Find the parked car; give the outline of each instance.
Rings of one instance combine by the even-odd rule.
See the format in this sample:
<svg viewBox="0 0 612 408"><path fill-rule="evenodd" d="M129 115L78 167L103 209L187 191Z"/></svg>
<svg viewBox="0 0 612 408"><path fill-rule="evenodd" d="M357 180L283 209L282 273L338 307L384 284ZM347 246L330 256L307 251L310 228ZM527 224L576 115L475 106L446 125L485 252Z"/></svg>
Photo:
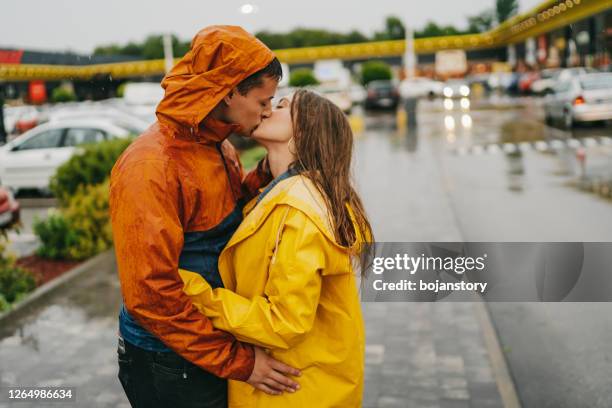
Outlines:
<svg viewBox="0 0 612 408"><path fill-rule="evenodd" d="M531 92L535 94L541 95L552 92L554 87L557 82L556 77L559 71L558 69L545 69L540 72L540 78L534 81L531 85Z"/></svg>
<svg viewBox="0 0 612 408"><path fill-rule="evenodd" d="M142 134L151 124L138 117L123 112L117 109L109 107L88 107L76 109L64 109L55 111L49 114L49 120L53 122L62 121L69 119L84 119L95 120L100 119L112 122L134 134Z"/></svg>
<svg viewBox="0 0 612 408"><path fill-rule="evenodd" d="M489 84L489 79L491 75L490 73L482 73L478 74L468 75L465 80L470 89L475 89L475 87L480 87L484 91L490 91Z"/></svg>
<svg viewBox="0 0 612 408"><path fill-rule="evenodd" d="M0 186L0 232L9 228L16 224L20 218L20 205L15 199L12 193L9 189Z"/></svg>
<svg viewBox="0 0 612 408"><path fill-rule="evenodd" d="M41 107L26 105L27 106L10 107L6 107L4 112L5 128L9 134L21 134L48 120L46 113Z"/></svg>
<svg viewBox="0 0 612 408"><path fill-rule="evenodd" d="M533 82L531 89L533 93L540 94L547 94L553 92L555 87L559 82L568 81L580 75L591 73L596 73L597 71L591 68L577 67L572 68L543 70L540 74L542 79Z"/></svg>
<svg viewBox="0 0 612 408"><path fill-rule="evenodd" d="M376 80L370 82L367 86L367 95L365 103L365 109L375 109L380 108L393 110L397 108L399 101L399 93L397 88L393 82L389 80Z"/></svg>
<svg viewBox="0 0 612 408"><path fill-rule="evenodd" d="M518 86L520 77L520 73L510 72L495 72L490 74L487 85L490 90L496 90L511 94L518 94Z"/></svg>
<svg viewBox="0 0 612 408"><path fill-rule="evenodd" d="M463 98L469 96L471 91L466 81L457 79L452 79L447 81L444 85L443 92L444 97L449 98Z"/></svg>
<svg viewBox="0 0 612 408"><path fill-rule="evenodd" d="M123 107L127 112L140 118L148 123L152 123L156 120L155 113L157 105L162 99L164 95L164 91L159 83L151 82L144 82L140 83L129 83L125 86L123 100L124 105Z"/></svg>
<svg viewBox="0 0 612 408"><path fill-rule="evenodd" d="M417 97L437 97L443 95L444 83L427 78L421 77L415 77L417 78L404 79L399 86L399 93L402 98Z"/></svg>
<svg viewBox="0 0 612 408"><path fill-rule="evenodd" d="M351 98L350 93L348 88L343 88L335 86L325 85L321 85L316 88L316 91L329 100L341 109L345 114L350 114L352 108L353 102Z"/></svg>
<svg viewBox="0 0 612 408"><path fill-rule="evenodd" d="M572 128L576 123L583 122L603 121L612 120L612 73L591 73L581 75L570 80L559 82L555 88L553 94L547 97L544 104L546 121L549 125L560 121L565 128Z"/></svg>
<svg viewBox="0 0 612 408"><path fill-rule="evenodd" d="M531 94L532 92L531 87L533 83L541 78L539 73L536 71L530 71L532 72L527 72L521 75L519 79L518 85L518 89L521 94Z"/></svg>
<svg viewBox="0 0 612 408"><path fill-rule="evenodd" d="M349 92L352 102L353 105L363 104L365 101L367 97L367 92L365 88L361 85L359 84L352 84L350 87Z"/></svg>
<svg viewBox="0 0 612 408"><path fill-rule="evenodd" d="M59 166L68 161L79 145L99 142L116 137L127 137L132 133L127 129L123 128L108 120L74 119L49 122L32 129L16 139L0 147L0 181L3 186L16 190L23 189L39 189L44 190L48 188L50 179L54 174Z"/></svg>

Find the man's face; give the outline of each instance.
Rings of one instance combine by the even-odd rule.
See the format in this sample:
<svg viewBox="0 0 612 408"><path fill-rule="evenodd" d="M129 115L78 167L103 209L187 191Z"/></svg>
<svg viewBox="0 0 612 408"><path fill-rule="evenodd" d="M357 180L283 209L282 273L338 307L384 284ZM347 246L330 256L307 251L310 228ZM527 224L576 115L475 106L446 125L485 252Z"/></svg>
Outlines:
<svg viewBox="0 0 612 408"><path fill-rule="evenodd" d="M264 75L262 85L249 90L246 95L242 95L236 88L224 100L227 105L227 109L225 113L226 120L231 123L241 125L239 132L242 136L249 137L262 121L271 115L271 102L278 85L278 80Z"/></svg>

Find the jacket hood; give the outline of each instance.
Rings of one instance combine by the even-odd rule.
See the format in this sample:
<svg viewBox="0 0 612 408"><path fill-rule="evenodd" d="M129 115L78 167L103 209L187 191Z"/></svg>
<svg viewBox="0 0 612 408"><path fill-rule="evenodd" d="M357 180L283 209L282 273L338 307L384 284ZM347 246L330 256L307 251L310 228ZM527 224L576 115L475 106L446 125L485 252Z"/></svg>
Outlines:
<svg viewBox="0 0 612 408"><path fill-rule="evenodd" d="M165 95L157 107L156 114L160 122L169 125L197 129L199 125L222 99L237 85L249 76L266 67L274 58L272 51L256 38L240 27L234 26L210 26L198 32L192 41L190 49L164 78L161 84L165 91Z"/></svg>

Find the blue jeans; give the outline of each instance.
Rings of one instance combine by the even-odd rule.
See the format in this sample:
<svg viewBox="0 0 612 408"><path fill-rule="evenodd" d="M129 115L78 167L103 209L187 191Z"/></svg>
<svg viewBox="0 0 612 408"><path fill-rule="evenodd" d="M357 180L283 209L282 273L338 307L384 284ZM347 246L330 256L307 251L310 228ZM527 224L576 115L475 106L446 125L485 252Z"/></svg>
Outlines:
<svg viewBox="0 0 612 408"><path fill-rule="evenodd" d="M227 408L227 381L205 371L173 352L155 352L142 349L124 341L120 337L118 351L119 379L131 405L136 408L170 407L175 408Z"/></svg>

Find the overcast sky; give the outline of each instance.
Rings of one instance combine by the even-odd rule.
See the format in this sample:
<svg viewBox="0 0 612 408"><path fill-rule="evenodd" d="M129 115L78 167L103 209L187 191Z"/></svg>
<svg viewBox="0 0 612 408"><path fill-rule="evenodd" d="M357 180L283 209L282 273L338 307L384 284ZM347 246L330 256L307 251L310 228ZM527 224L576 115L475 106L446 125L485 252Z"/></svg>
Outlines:
<svg viewBox="0 0 612 408"><path fill-rule="evenodd" d="M380 0L368 1L330 0L304 0L290 1L268 0L220 0L215 1L177 0L151 0L145 1L121 0L3 0L0 23L0 47L22 48L52 51L70 50L81 53L89 53L98 45L113 43L125 44L130 41L142 41L147 35L166 32L174 33L184 40L190 39L199 29L212 24L232 24L241 25L252 31L264 29L276 31L286 31L296 27L321 28L343 31L357 29L368 35L383 27L385 17L392 14L404 17L406 22L420 29L428 19L441 24L452 24L463 29L466 25L466 18L494 5L495 0ZM520 11L527 11L544 0L519 0ZM248 3L256 5L257 11L246 16L240 12L241 6Z"/></svg>

